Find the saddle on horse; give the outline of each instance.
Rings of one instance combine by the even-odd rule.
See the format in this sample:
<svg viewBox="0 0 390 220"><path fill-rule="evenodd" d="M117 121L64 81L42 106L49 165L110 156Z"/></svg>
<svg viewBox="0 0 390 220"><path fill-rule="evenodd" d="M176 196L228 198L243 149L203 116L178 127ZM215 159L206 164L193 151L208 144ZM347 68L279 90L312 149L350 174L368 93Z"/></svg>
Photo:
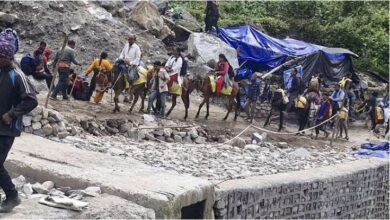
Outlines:
<svg viewBox="0 0 390 220"><path fill-rule="evenodd" d="M130 84L131 84L136 81L140 77L138 73L138 68L136 65L132 65L130 66L125 63L124 60L119 59L119 60L116 61L114 65L115 66L122 72L124 73L125 77Z"/></svg>
<svg viewBox="0 0 390 220"><path fill-rule="evenodd" d="M220 93L224 95L231 95L232 89L233 89L232 84L231 82L227 83L222 83L224 84L221 89ZM215 93L216 93L217 83L217 79L215 75L210 75L209 78L211 86L212 92Z"/></svg>

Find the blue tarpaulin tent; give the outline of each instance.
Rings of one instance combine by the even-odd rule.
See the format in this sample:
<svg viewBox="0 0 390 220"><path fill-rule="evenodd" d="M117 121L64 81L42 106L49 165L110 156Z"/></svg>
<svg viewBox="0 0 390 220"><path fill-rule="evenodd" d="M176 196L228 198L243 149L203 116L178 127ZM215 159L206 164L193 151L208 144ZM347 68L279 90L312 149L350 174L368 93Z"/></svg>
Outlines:
<svg viewBox="0 0 390 220"><path fill-rule="evenodd" d="M292 65L302 65L304 69L304 74L303 78L305 81L309 79L311 74L322 72L329 81L333 81L349 73L354 73L350 56L359 57L348 49L336 48L330 48L290 38L282 39L273 38L252 27L247 25L247 26L232 27L220 28L220 33L218 37L230 46L239 50L238 56L238 60L240 64L245 62L245 66L255 71L269 70L278 66L286 62L288 58L294 58L307 56L306 63L297 63ZM310 57L312 55L315 57Z"/></svg>

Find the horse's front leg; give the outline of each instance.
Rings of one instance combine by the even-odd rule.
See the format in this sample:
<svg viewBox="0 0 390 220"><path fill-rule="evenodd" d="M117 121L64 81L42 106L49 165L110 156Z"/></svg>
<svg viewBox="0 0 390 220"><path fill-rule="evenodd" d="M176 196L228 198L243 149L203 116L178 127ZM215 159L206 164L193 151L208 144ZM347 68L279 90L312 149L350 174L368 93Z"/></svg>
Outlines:
<svg viewBox="0 0 390 220"><path fill-rule="evenodd" d="M198 118L200 113L200 111L203 106L206 102L206 98L208 101L208 97L204 97L204 98L200 105L199 106L198 111L195 118Z"/></svg>
<svg viewBox="0 0 390 220"><path fill-rule="evenodd" d="M114 99L115 107L113 111L114 113L119 112L120 112L120 108L118 102L119 104L119 96L120 92L115 91L115 95Z"/></svg>
<svg viewBox="0 0 390 220"><path fill-rule="evenodd" d="M228 117L233 107L233 104L234 102L232 97L229 97L229 101L227 109L228 109L227 113L223 119L223 120L227 120Z"/></svg>
<svg viewBox="0 0 390 220"><path fill-rule="evenodd" d="M131 113L134 107L138 100L139 96L139 94L136 94L134 95L135 97L132 104L130 110L129 108L129 113Z"/></svg>
<svg viewBox="0 0 390 220"><path fill-rule="evenodd" d="M176 101L177 97L176 95L172 95L172 104L169 110L166 115L168 117L176 105Z"/></svg>

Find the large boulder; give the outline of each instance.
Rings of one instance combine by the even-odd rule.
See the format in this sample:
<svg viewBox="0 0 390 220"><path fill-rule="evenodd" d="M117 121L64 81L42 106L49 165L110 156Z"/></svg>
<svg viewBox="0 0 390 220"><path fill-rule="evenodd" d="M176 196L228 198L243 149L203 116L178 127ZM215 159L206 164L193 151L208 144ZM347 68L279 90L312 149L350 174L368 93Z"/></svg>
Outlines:
<svg viewBox="0 0 390 220"><path fill-rule="evenodd" d="M224 54L234 69L239 67L237 56L237 51L233 48L226 44L218 38L212 35L204 33L192 33L188 41L188 51L191 56L195 58L197 63L206 63L212 60L218 60L218 54Z"/></svg>
<svg viewBox="0 0 390 220"><path fill-rule="evenodd" d="M149 30L150 31L160 32L163 27L164 23L163 19L160 16L157 6L146 1L141 1L137 3L137 4L131 11L129 15L129 18L145 29Z"/></svg>
<svg viewBox="0 0 390 220"><path fill-rule="evenodd" d="M180 16L182 17L176 20L176 24L178 24L190 30L195 32L197 31L201 31L202 29L202 27L196 19L196 18L191 15L191 13L186 10L182 8L177 9L180 10Z"/></svg>
<svg viewBox="0 0 390 220"><path fill-rule="evenodd" d="M170 35L174 35L174 31L173 33L164 23L157 6L147 1L141 1L137 3L137 4L131 11L129 15L129 19L137 23L138 25L147 30L158 38L163 39Z"/></svg>

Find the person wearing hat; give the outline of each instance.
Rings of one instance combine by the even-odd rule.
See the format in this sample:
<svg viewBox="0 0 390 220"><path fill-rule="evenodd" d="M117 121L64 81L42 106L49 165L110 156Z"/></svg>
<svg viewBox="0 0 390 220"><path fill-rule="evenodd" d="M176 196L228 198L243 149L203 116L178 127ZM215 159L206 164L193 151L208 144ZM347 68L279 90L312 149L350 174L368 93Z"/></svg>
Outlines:
<svg viewBox="0 0 390 220"><path fill-rule="evenodd" d="M22 125L22 116L35 108L38 104L34 87L29 80L19 68L13 63L14 55L16 51L15 43L15 39L10 33L0 33L0 101L1 99L0 111L0 187L5 192L6 198L2 203L0 207L0 213L6 213L10 211L21 202L18 196L18 193L7 171L4 166L4 163L13 144L15 137L20 136Z"/></svg>

